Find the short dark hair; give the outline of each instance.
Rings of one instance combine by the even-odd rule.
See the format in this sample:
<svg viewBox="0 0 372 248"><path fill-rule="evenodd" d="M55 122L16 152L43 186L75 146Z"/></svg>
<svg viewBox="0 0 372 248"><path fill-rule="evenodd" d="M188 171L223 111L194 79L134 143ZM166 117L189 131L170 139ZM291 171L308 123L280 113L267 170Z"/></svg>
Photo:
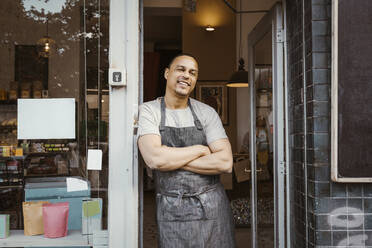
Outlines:
<svg viewBox="0 0 372 248"><path fill-rule="evenodd" d="M172 58L167 67L169 69L176 58L183 56L187 56L192 58L196 61L197 61L196 57L194 55L187 53L180 53L178 54Z"/></svg>

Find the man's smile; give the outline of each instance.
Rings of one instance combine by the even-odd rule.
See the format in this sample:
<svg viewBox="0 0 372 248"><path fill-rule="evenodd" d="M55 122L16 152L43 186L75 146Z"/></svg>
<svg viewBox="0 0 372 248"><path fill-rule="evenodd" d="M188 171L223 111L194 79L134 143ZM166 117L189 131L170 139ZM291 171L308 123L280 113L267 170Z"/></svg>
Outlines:
<svg viewBox="0 0 372 248"><path fill-rule="evenodd" d="M185 86L189 86L190 88L191 84L190 83L182 80L177 80L177 83L182 85Z"/></svg>

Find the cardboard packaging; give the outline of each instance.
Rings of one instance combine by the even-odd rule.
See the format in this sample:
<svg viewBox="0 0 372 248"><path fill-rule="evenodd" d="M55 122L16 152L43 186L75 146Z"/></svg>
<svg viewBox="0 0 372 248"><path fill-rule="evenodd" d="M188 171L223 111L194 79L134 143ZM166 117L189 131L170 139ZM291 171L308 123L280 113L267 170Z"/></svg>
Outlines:
<svg viewBox="0 0 372 248"><path fill-rule="evenodd" d="M226 174L221 174L220 176L220 180L222 184L226 190L232 190L233 188L232 173L228 173Z"/></svg>
<svg viewBox="0 0 372 248"><path fill-rule="evenodd" d="M89 199L84 199L82 205L82 234L85 235L90 235L102 229L102 199L100 198L91 198Z"/></svg>
<svg viewBox="0 0 372 248"><path fill-rule="evenodd" d="M26 236L39 235L44 233L43 215L42 210L42 205L49 202L45 201L39 201L37 202L23 202L23 206L24 226L24 235Z"/></svg>
<svg viewBox="0 0 372 248"><path fill-rule="evenodd" d="M0 217L0 239L2 239L6 238L10 235L9 233L10 219L10 215L6 214L1 214Z"/></svg>
<svg viewBox="0 0 372 248"><path fill-rule="evenodd" d="M236 162L234 162L233 166L235 175L238 183L243 182L249 180L251 175L250 172L250 162L247 158L243 160Z"/></svg>

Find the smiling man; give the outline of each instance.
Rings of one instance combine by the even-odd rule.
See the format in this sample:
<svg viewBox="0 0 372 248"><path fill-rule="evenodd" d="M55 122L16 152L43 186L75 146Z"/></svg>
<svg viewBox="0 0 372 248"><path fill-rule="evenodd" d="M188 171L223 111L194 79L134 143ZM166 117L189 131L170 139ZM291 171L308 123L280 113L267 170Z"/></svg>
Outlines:
<svg viewBox="0 0 372 248"><path fill-rule="evenodd" d="M165 96L141 105L139 119L139 134L138 145L145 162L153 170L156 189L157 219L159 248L198 247L233 248L235 245L231 209L223 187L219 179L219 173L231 173L232 167L232 154L231 147L219 117L214 108L188 97L196 85L198 74L198 65L196 60L193 56L186 54L180 54L173 59L165 71L164 76L167 81Z"/></svg>

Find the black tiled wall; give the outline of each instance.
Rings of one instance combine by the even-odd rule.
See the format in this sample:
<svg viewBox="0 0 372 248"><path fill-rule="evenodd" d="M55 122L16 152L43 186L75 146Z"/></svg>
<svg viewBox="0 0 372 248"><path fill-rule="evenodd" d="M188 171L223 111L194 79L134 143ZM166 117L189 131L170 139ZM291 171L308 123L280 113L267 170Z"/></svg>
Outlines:
<svg viewBox="0 0 372 248"><path fill-rule="evenodd" d="M372 184L345 184L332 182L330 176L330 117L331 111L330 107L331 69L331 0L287 0L287 27L288 61L290 104L290 142L291 162L290 166L291 190L291 244L293 248L316 247L372 247Z"/></svg>
<svg viewBox="0 0 372 248"><path fill-rule="evenodd" d="M287 30L288 70L290 103L289 120L290 128L289 132L290 138L290 147L291 161L290 168L291 192L290 196L291 204L291 247L306 247L307 235L307 220L306 216L307 202L307 191L306 187L307 175L305 160L305 124L304 115L305 111L304 96L304 56L303 21L303 0L287 0Z"/></svg>

